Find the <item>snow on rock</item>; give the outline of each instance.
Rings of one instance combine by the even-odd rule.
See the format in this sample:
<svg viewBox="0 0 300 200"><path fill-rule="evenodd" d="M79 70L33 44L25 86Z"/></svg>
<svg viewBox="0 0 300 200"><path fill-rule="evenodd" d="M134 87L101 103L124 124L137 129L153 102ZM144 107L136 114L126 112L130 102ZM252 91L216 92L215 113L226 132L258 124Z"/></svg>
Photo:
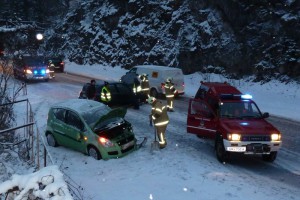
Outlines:
<svg viewBox="0 0 300 200"><path fill-rule="evenodd" d="M63 175L55 164L51 166L48 166L39 170L39 171L30 174L24 175L18 175L16 174L11 177L11 180L8 180L0 184L0 194L4 194L8 191L12 189L18 188L20 192L8 194L15 200L23 199L23 197L29 197L29 196L37 198L38 197L42 199L63 200L72 200L73 198L69 192L67 184L64 180Z"/></svg>

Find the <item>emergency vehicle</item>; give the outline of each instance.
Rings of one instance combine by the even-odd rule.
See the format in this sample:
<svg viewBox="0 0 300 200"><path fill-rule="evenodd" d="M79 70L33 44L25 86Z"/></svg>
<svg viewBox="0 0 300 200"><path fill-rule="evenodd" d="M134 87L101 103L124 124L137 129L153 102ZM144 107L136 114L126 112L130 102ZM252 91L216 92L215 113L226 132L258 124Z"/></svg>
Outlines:
<svg viewBox="0 0 300 200"><path fill-rule="evenodd" d="M281 138L281 133L271 124L264 119L269 117L269 113L262 113L250 95L243 94L236 88L227 83L211 82L202 82L197 92L195 98L189 100L189 104L187 120L187 132L194 134L202 138L209 138L214 140L216 156L220 162L224 162L228 161L230 154L235 153L258 155L262 155L263 160L270 162L273 162L276 158L277 152L280 148L282 143Z"/></svg>

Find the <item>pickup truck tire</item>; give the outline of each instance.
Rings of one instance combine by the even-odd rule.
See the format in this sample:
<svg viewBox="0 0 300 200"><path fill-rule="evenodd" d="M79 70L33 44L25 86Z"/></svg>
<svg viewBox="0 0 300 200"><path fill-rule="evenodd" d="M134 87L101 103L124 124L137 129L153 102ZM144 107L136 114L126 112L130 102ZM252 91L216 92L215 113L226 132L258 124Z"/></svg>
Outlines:
<svg viewBox="0 0 300 200"><path fill-rule="evenodd" d="M270 154L266 155L262 155L262 159L267 162L272 162L276 159L277 155L277 152L271 152Z"/></svg>
<svg viewBox="0 0 300 200"><path fill-rule="evenodd" d="M223 163L227 161L228 161L229 155L229 153L225 151L224 145L222 140L221 136L219 136L216 138L215 147L216 156L219 162Z"/></svg>

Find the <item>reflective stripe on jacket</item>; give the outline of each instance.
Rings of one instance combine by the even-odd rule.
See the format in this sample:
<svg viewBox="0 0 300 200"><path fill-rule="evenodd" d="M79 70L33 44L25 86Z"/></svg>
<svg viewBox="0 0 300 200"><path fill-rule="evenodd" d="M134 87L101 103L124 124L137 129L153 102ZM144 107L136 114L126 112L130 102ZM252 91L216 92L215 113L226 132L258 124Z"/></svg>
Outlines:
<svg viewBox="0 0 300 200"><path fill-rule="evenodd" d="M173 83L166 83L164 87L165 87L165 95L167 98L171 98L174 97L175 93L176 95L177 90L175 88Z"/></svg>
<svg viewBox="0 0 300 200"><path fill-rule="evenodd" d="M133 93L136 94L136 93L141 92L141 86L140 85L136 85L134 82L133 89Z"/></svg>
<svg viewBox="0 0 300 200"><path fill-rule="evenodd" d="M152 114L152 119L154 123L155 126L160 126L165 125L169 123L169 118L167 112L167 107L162 105L162 103L161 102L156 100L156 101L153 102L152 107L151 116Z"/></svg>
<svg viewBox="0 0 300 200"><path fill-rule="evenodd" d="M142 91L149 91L150 88L148 79L144 78L141 80L141 85Z"/></svg>
<svg viewBox="0 0 300 200"><path fill-rule="evenodd" d="M105 86L104 85L101 91L101 101L106 102L112 101L111 100L111 94L109 89Z"/></svg>

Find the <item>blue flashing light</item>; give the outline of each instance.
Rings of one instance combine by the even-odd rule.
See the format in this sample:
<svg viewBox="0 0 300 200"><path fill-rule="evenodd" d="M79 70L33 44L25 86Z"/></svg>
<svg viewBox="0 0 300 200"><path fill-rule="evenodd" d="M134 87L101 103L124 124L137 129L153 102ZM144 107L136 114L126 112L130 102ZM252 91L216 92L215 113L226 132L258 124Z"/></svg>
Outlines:
<svg viewBox="0 0 300 200"><path fill-rule="evenodd" d="M241 122L240 125L244 126L248 126L250 124L247 122Z"/></svg>
<svg viewBox="0 0 300 200"><path fill-rule="evenodd" d="M248 94L244 94L240 96L242 97L240 98L245 99L252 99L252 95Z"/></svg>
<svg viewBox="0 0 300 200"><path fill-rule="evenodd" d="M46 74L46 70L42 69L41 72L41 74L44 74L42 75Z"/></svg>
<svg viewBox="0 0 300 200"><path fill-rule="evenodd" d="M34 70L34 74L37 74L39 72L36 70Z"/></svg>

